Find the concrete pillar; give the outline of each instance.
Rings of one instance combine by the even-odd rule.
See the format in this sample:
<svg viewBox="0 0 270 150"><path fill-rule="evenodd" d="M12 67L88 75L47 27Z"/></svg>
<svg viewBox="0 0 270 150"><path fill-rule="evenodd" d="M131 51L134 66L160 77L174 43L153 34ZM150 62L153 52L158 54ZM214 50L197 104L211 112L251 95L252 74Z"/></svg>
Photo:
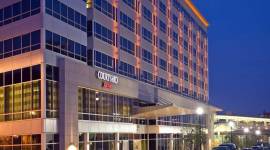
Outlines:
<svg viewBox="0 0 270 150"><path fill-rule="evenodd" d="M169 146L169 150L173 150L174 145L173 134L170 134L170 139Z"/></svg>
<svg viewBox="0 0 270 150"><path fill-rule="evenodd" d="M212 146L212 143L214 139L214 123L215 113L209 113L211 114L207 114L206 117L206 126L208 130L208 132L206 140L207 140L206 143L206 150L211 150Z"/></svg>
<svg viewBox="0 0 270 150"><path fill-rule="evenodd" d="M89 150L90 149L89 140L89 133L84 133L84 150Z"/></svg>
<svg viewBox="0 0 270 150"><path fill-rule="evenodd" d="M185 148L185 143L184 134L182 134L182 146L181 150L184 150Z"/></svg>
<svg viewBox="0 0 270 150"><path fill-rule="evenodd" d="M120 146L119 133L115 133L115 150L120 150Z"/></svg>
<svg viewBox="0 0 270 150"><path fill-rule="evenodd" d="M70 145L74 145L78 150L79 144L78 121L78 100L77 102L78 96L78 85L76 85L76 79L77 81L79 75L75 73L74 68L78 68L77 64L72 60L62 58L58 58L57 62L59 67L59 74L60 78L59 79L59 120L58 124L59 134L59 145L61 150L66 150Z"/></svg>

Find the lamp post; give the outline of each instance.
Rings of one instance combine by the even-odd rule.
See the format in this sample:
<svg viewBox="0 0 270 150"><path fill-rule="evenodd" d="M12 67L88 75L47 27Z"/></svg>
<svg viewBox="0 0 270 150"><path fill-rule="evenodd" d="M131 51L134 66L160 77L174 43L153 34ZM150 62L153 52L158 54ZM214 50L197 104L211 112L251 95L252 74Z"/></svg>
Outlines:
<svg viewBox="0 0 270 150"><path fill-rule="evenodd" d="M249 132L250 131L249 128L245 127L244 129L245 137L245 145L247 148L247 135Z"/></svg>
<svg viewBox="0 0 270 150"><path fill-rule="evenodd" d="M204 112L203 108L199 107L196 109L196 114L198 115L199 119L199 137L200 135L199 140L199 150L201 150L202 142L202 134L201 127L202 129L201 124L201 117L204 113Z"/></svg>
<svg viewBox="0 0 270 150"><path fill-rule="evenodd" d="M261 132L258 128L255 132L255 134L257 137L257 144L259 141L259 137L261 134Z"/></svg>
<svg viewBox="0 0 270 150"><path fill-rule="evenodd" d="M229 124L230 130L230 142L233 143L233 138L232 131L235 125L236 124L232 121L229 121L228 126Z"/></svg>

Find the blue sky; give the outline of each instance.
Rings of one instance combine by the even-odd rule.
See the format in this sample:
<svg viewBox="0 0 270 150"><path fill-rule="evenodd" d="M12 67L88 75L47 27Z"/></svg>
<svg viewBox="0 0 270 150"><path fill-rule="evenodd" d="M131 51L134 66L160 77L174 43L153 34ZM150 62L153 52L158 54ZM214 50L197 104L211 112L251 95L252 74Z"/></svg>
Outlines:
<svg viewBox="0 0 270 150"><path fill-rule="evenodd" d="M270 0L193 0L193 2L203 15L206 17L210 24L208 35L209 37L209 62L210 84L210 103L220 107L226 111L232 112L236 114L251 115L257 115L265 111L270 111L270 8L269 10Z"/></svg>

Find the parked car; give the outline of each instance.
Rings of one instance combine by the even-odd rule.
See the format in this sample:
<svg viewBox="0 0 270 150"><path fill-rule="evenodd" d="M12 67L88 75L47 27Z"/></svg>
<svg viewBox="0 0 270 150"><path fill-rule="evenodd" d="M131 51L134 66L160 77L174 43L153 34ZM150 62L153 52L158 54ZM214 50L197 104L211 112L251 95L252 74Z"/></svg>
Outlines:
<svg viewBox="0 0 270 150"><path fill-rule="evenodd" d="M263 147L259 146L252 146L252 150L263 150Z"/></svg>
<svg viewBox="0 0 270 150"><path fill-rule="evenodd" d="M224 146L229 148L229 150L237 150L238 149L236 145L233 143L224 143L226 144L222 144L218 146Z"/></svg>
<svg viewBox="0 0 270 150"><path fill-rule="evenodd" d="M213 148L213 150L230 150L230 148L226 146L221 146Z"/></svg>

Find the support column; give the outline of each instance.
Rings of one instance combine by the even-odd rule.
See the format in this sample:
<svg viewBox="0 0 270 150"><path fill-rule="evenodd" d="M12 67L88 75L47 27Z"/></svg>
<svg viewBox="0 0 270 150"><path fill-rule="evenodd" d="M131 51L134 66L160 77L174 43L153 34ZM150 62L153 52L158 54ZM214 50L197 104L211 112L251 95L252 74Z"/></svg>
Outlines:
<svg viewBox="0 0 270 150"><path fill-rule="evenodd" d="M184 150L185 148L185 141L184 134L182 134L182 146L181 150Z"/></svg>
<svg viewBox="0 0 270 150"><path fill-rule="evenodd" d="M174 144L173 138L173 134L171 132L170 137L169 150L173 150Z"/></svg>
<svg viewBox="0 0 270 150"><path fill-rule="evenodd" d="M120 144L119 137L119 133L115 133L115 150L120 150Z"/></svg>
<svg viewBox="0 0 270 150"><path fill-rule="evenodd" d="M206 126L208 130L207 138L205 139L207 139L206 144L206 150L210 150L212 148L212 144L214 135L214 123L215 113L209 113L211 114L207 114L206 117Z"/></svg>
<svg viewBox="0 0 270 150"><path fill-rule="evenodd" d="M84 133L84 150L89 150L90 148L90 146L89 143L90 145L89 140L89 133Z"/></svg>

